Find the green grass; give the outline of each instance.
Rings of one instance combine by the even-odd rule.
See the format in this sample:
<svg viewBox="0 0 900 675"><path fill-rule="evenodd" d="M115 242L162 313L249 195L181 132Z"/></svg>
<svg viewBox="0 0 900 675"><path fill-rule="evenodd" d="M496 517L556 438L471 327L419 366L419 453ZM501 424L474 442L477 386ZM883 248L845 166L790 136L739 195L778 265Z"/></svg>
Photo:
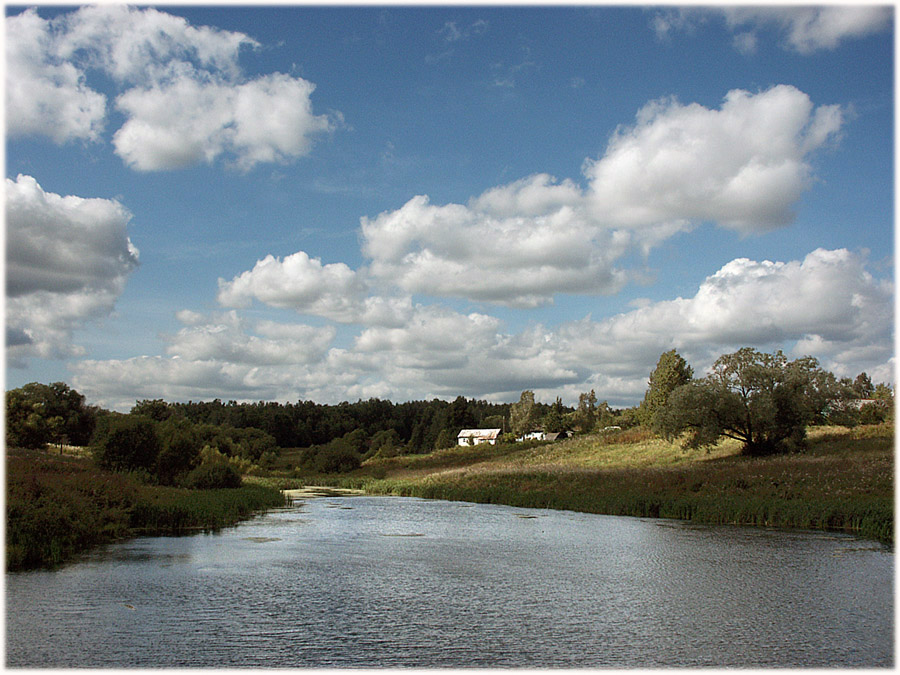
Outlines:
<svg viewBox="0 0 900 675"><path fill-rule="evenodd" d="M580 437L553 444L462 447L421 455L369 461L350 475L309 477L305 482L359 488L375 493L646 517L670 517L708 523L838 530L892 544L894 536L894 432L892 424L854 428L824 427L811 428L805 452L760 458L741 457L739 444L729 441L709 450L686 450L639 430Z"/></svg>
<svg viewBox="0 0 900 675"><path fill-rule="evenodd" d="M176 534L198 529L212 530L230 525L258 511L284 504L284 498L277 489L253 484L230 490L197 490L145 485L131 476L101 471L87 458L55 455L46 452L7 449L7 489L6 562L8 571L57 565L92 547L120 538L142 534Z"/></svg>

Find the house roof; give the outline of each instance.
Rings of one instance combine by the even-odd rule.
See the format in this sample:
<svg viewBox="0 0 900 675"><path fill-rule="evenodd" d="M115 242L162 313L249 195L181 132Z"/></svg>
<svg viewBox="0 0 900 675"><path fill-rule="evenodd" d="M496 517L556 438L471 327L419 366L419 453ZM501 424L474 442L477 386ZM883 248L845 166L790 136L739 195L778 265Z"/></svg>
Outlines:
<svg viewBox="0 0 900 675"><path fill-rule="evenodd" d="M497 428L498 429L463 429L458 433L458 438L474 438L497 439L501 432L501 429Z"/></svg>

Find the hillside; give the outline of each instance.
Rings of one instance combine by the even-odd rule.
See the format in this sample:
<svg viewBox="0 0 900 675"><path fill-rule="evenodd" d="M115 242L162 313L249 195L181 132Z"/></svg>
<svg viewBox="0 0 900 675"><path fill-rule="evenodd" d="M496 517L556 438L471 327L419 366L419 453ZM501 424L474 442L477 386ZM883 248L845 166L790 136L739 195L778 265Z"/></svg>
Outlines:
<svg viewBox="0 0 900 675"><path fill-rule="evenodd" d="M450 448L428 454L369 459L358 470L347 476L311 476L295 481L363 488L368 492L624 515L679 518L708 523L810 528L846 531L892 544L893 540L894 426L872 425L848 429L840 427L811 427L806 452L758 458L742 457L738 443L727 441L710 450L687 450L642 431L623 431L605 435L595 434L550 444L523 444Z"/></svg>

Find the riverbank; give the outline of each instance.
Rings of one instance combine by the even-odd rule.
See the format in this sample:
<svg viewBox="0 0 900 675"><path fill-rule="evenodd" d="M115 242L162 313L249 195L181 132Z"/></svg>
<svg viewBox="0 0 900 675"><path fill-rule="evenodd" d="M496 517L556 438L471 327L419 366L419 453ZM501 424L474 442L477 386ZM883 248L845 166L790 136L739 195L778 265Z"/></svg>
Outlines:
<svg viewBox="0 0 900 675"><path fill-rule="evenodd" d="M231 525L260 511L282 505L285 497L276 489L250 483L235 489L195 490L143 484L133 476L101 471L88 458L51 454L46 451L7 449L6 565L8 571L54 566L69 560L82 551L125 537L161 534L179 534L193 530L214 530Z"/></svg>
<svg viewBox="0 0 900 675"><path fill-rule="evenodd" d="M645 517L676 518L711 524L729 524L842 531L893 545L894 537L894 432L892 424L851 428L819 427L810 429L807 449L802 453L756 458L740 456L738 444L728 441L709 451L689 451L645 433L628 431L606 436L585 436L550 445L460 447L422 455L368 461L352 476L307 477L305 481L356 488L372 493Z"/></svg>

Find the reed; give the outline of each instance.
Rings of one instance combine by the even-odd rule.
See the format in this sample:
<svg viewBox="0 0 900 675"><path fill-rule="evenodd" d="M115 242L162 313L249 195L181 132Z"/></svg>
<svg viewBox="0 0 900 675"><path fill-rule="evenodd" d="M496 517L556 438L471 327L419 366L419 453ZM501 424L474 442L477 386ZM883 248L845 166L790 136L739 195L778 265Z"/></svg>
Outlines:
<svg viewBox="0 0 900 675"><path fill-rule="evenodd" d="M7 450L6 564L9 571L59 565L85 550L124 537L150 533L175 534L194 529L217 529L234 523L260 510L282 505L285 499L277 489L256 485L226 490L192 490L146 485L135 476L101 471L87 458L52 455L39 451L13 449Z"/></svg>

